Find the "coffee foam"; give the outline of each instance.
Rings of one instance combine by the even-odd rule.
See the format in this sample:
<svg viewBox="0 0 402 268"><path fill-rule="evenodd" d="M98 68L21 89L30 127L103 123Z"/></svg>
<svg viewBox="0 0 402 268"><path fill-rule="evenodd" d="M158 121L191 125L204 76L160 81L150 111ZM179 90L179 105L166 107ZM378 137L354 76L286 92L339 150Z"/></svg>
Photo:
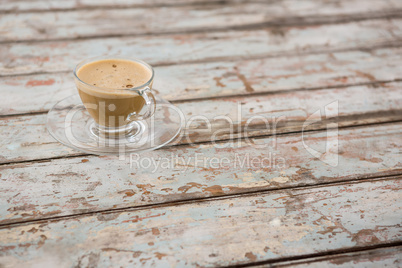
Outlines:
<svg viewBox="0 0 402 268"><path fill-rule="evenodd" d="M91 95L104 98L111 98L111 99L132 97L139 94L135 91L130 91L129 89L141 86L147 83L152 78L152 71L142 64L134 61L119 59L108 59L104 60L101 60L88 63L84 65L77 70L77 75L81 82L76 79L77 88Z"/></svg>

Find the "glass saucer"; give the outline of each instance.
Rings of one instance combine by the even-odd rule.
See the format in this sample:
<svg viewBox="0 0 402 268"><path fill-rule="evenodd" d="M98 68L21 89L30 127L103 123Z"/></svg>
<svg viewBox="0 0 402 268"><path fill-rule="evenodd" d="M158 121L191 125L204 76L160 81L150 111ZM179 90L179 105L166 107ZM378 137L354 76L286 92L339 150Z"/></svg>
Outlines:
<svg viewBox="0 0 402 268"><path fill-rule="evenodd" d="M78 94L74 94L60 101L52 107L47 116L47 128L50 134L58 141L65 145L74 149L88 153L101 155L110 154L125 154L153 150L161 147L172 141L179 133L184 122L184 117L178 108L162 98L155 95L156 103L156 110L153 116L145 120L132 122L127 128L136 131L127 131L123 137L103 137L94 131L95 122L90 116L83 104Z"/></svg>

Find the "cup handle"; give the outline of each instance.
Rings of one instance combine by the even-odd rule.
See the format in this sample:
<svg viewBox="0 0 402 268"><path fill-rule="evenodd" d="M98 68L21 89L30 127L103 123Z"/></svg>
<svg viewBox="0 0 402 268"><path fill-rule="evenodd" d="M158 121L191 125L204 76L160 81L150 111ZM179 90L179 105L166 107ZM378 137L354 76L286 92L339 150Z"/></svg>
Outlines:
<svg viewBox="0 0 402 268"><path fill-rule="evenodd" d="M156 103L155 98L151 91L149 87L145 88L139 92L140 96L144 98L145 102L145 104L147 107L147 111L143 114L135 113L135 112L128 115L127 120L132 121L144 120L147 119L153 115L155 111L156 107Z"/></svg>

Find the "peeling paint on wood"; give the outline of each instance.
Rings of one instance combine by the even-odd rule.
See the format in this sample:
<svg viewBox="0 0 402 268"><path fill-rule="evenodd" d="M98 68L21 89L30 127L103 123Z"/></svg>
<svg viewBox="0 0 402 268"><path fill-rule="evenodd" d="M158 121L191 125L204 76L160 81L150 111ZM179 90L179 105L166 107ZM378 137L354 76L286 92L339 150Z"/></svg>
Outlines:
<svg viewBox="0 0 402 268"><path fill-rule="evenodd" d="M402 78L402 69L396 67L402 60L402 48L386 48L366 51L337 52L313 55L270 58L254 60L244 60L232 62L200 63L168 66L155 68L156 76L154 86L161 96L169 100L180 100L215 97L240 94L247 95L246 87L235 73L241 73L249 82L255 93L272 93L285 90L291 90L309 88L342 86L359 83L370 83L378 81L390 81ZM76 92L71 73L62 73L60 74L47 74L10 77L4 77L0 82L0 95L4 97L0 99L0 114L16 114L45 111L50 109L56 102Z"/></svg>
<svg viewBox="0 0 402 268"><path fill-rule="evenodd" d="M378 245L400 241L400 216L402 211L400 178L296 190L290 190L176 206L118 212L107 215L115 215L107 220L95 215L28 224L0 230L2 241L2 249L0 253L0 263L21 267L50 264L57 267L90 266L155 266L172 267L177 266L208 267L264 261L292 256L293 257L336 250Z"/></svg>
<svg viewBox="0 0 402 268"><path fill-rule="evenodd" d="M0 123L0 266L83 267L106 266L195 266L204 267L278 262L281 266L337 266L342 265L379 266L400 264L400 248L379 248L401 242L401 198L402 95L400 79L402 24L400 1L388 0L367 3L362 0L340 1L279 1L267 2L170 0L166 1L89 0L48 2L4 0L0 8L0 77L0 114L4 115ZM130 54L154 64L159 78L155 84L158 93L176 103L186 116L203 115L210 119L218 115L225 115L238 128L231 136L227 120L213 120L212 129L221 131L217 137L199 120L186 127L184 137L176 141L180 146L170 147L120 160L111 156L70 157L78 153L57 143L45 133L44 115L15 115L21 113L44 112L60 99L74 92L70 71L79 60L101 54ZM328 109L329 117L306 129L322 131L301 133L303 123L307 117L335 100L339 100L339 115ZM245 123L255 114L264 118L286 116L271 129L261 122ZM359 125L398 122L344 129L323 131L327 127ZM327 163L338 154L338 162L332 166ZM283 263L287 257L304 259ZM290 135L268 136L263 135L296 132ZM225 140L217 143L189 144L208 141ZM348 254L343 252L375 248ZM326 256L305 259L312 254ZM242 112L242 118L237 117L238 106ZM18 15L5 10L18 9ZM312 156L313 149L320 155Z"/></svg>
<svg viewBox="0 0 402 268"><path fill-rule="evenodd" d="M86 58L106 54L113 55L117 54L130 55L144 60L153 65L161 65L178 64L188 62L213 61L257 58L323 52L331 52L335 50L360 49L382 46L394 46L400 44L402 35L402 19L387 19L344 23L329 25L318 25L306 27L284 27L281 35L269 29L248 31L238 31L212 32L193 34L180 34L161 36L153 36L114 38L102 38L102 42L97 39L35 43L17 43L0 45L0 54L2 58L0 65L0 71L1 75L16 74L23 74L43 72L71 71L77 63Z"/></svg>
<svg viewBox="0 0 402 268"><path fill-rule="evenodd" d="M181 144L227 139L245 136L252 137L276 133L283 133L301 131L306 119L318 110L335 101L339 101L339 114L326 120L324 114L322 120L305 128L305 130L326 128L328 124L338 121L339 126L344 126L402 120L402 90L401 92L402 82L372 86L357 86L348 88L315 90L313 95L308 91L303 91L261 96L248 96L224 98L194 102L185 102L176 104L187 120L181 139L174 142ZM69 156L81 153L60 144L47 133L46 126L46 114L41 115L12 117L0 120L0 163L32 160L60 156ZM190 121L195 116L202 116L210 121L211 125L208 129L205 121L201 119ZM217 116L224 116L219 120L213 120ZM247 121L254 116L259 116L251 121ZM228 122L233 121L233 126ZM267 121L262 121L263 117Z"/></svg>
<svg viewBox="0 0 402 268"><path fill-rule="evenodd" d="M94 211L197 198L249 192L258 190L310 185L332 182L366 178L376 176L398 174L402 173L401 150L402 124L398 124L339 130L339 163L334 168L325 163L325 153L320 160L311 155L304 146L301 134L265 138L239 142L231 141L215 145L209 144L183 146L146 153L119 161L117 157L80 157L69 159L58 159L41 163L24 163L7 166L0 166L0 196L0 206L1 224ZM304 134L304 143L311 148L324 152L327 145L327 134L323 132ZM211 161L212 157L222 161L221 165ZM333 133L328 132L330 139L334 138ZM82 164L83 159L89 160Z"/></svg>
<svg viewBox="0 0 402 268"><path fill-rule="evenodd" d="M3 0L0 7L0 11L16 12L39 11L66 10L84 9L93 8L110 8L145 7L149 7L151 8L159 5L168 6L173 5L211 4L215 3L218 4L223 1L217 0L148 0L82 0L78 1L72 0L59 0L56 2L52 1L34 0ZM232 2L239 2L236 0L225 0L225 3ZM393 5L390 1L389 5Z"/></svg>
<svg viewBox="0 0 402 268"><path fill-rule="evenodd" d="M294 1L288 1L257 3L250 2L221 5L208 5L153 8L151 13L149 9L135 8L124 8L94 9L41 13L39 17L37 13L3 14L0 18L0 26L3 33L0 37L0 41L13 41L57 39L106 36L111 35L130 35L181 32L188 32L225 29L233 27L241 27L267 24L272 26L285 25L303 25L340 22L361 18L370 19L381 17L390 17L400 15L402 3L390 0L376 1L367 6L366 0L356 0L342 1L339 5L335 5L331 2L310 0L306 2ZM163 15L169 12L169 16Z"/></svg>
<svg viewBox="0 0 402 268"><path fill-rule="evenodd" d="M15 12L22 11L56 10L65 9L63 10L74 9L117 7L144 7L142 6L153 7L159 5L189 5L196 4L196 7L202 5L215 3L220 5L225 4L240 3L245 2L240 0L225 0L224 2L217 0L130 0L99 0L95 1L91 0L82 0L78 1L70 0L61 0L57 1L57 4L51 1L31 0L3 0L0 9L2 11L11 11ZM282 0L281 2L265 3L271 5L274 3L279 6L277 10L286 7L293 11L296 7L298 12L310 12L310 14L315 14L318 12L323 15L327 15L332 14L336 11L351 12L358 12L377 11L380 9L393 8L397 8L399 4L397 1L379 1L371 3L371 5L364 5L365 3L360 0L331 2L319 0L313 1L304 1L303 5L294 0Z"/></svg>
<svg viewBox="0 0 402 268"><path fill-rule="evenodd" d="M402 263L402 246L397 247L387 248L381 248L350 253L336 254L314 258L285 262L279 262L275 263L275 267L295 267L300 268L304 267L313 268L319 268L326 267L330 268L349 267L363 267L367 268L390 267L399 267ZM266 265L256 266L252 267L259 268L268 267Z"/></svg>

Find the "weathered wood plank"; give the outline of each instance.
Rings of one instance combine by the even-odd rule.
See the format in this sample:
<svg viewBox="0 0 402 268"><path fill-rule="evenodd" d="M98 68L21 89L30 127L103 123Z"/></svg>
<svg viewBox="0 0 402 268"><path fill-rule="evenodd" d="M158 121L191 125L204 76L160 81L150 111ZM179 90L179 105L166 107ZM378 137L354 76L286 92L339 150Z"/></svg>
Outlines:
<svg viewBox="0 0 402 268"><path fill-rule="evenodd" d="M402 212L401 193L402 181L398 178L359 183L283 191L196 203L185 204L172 207L159 207L150 209L125 211L41 222L1 229L2 245L0 263L18 267L26 267L33 264L43 266L51 264L58 267L91 266L117 266L212 267L272 260L338 250L372 246L401 241L400 216Z"/></svg>
<svg viewBox="0 0 402 268"><path fill-rule="evenodd" d="M161 96L169 100L180 100L261 93L271 93L306 88L333 87L380 81L390 81L402 78L402 69L398 67L402 59L402 48L386 48L367 51L354 51L270 58L266 58L255 60L243 60L232 62L202 63L155 67L156 77L154 84ZM0 115L29 113L47 111L58 101L76 92L71 73L53 73L49 74L4 77L0 82Z"/></svg>
<svg viewBox="0 0 402 268"><path fill-rule="evenodd" d="M286 262L276 262L274 267L294 267L301 268L299 267L319 268L326 267L330 268L349 267L362 267L367 268L390 267L400 267L402 263L402 247L381 248L350 253L337 254L326 256ZM252 266L257 268L268 267L272 267L268 264Z"/></svg>
<svg viewBox="0 0 402 268"><path fill-rule="evenodd" d="M56 159L51 161L0 166L0 196L0 224L39 219L59 216L183 200L248 192L252 191L311 185L402 173L401 150L402 142L402 123L384 125L339 130L339 138L334 131L328 131L328 141L326 132L297 134L248 140L224 142L217 145L209 144L173 147L128 157L124 161L112 156L103 157L91 156L66 159ZM338 138L339 142L338 157L333 148L319 159L310 154L310 147L324 154L327 147L332 148ZM338 165L333 161L337 159Z"/></svg>
<svg viewBox="0 0 402 268"><path fill-rule="evenodd" d="M219 0L132 0L82 0L78 1L70 0L47 1L39 0L3 0L0 6L0 11L7 12L20 12L62 10L70 10L94 8L112 8L117 7L121 8L134 7L151 7L160 6L189 5L200 5L213 3L218 4L225 4L237 2L240 3L246 1L236 0L225 0L224 2ZM281 0L280 2L276 1L266 1L265 4L270 5L274 4L281 6L285 5L291 8L295 5L302 11L319 12L323 14L333 13L335 10L347 7L349 8L343 12L359 12L378 11L378 9L395 8L401 7L397 0L389 0L385 1L381 0L371 0L371 5L361 5L365 4L358 0L346 2L347 1L331 1L317 0L313 2L311 1L304 1L302 6L298 0ZM260 2L247 0L246 2ZM316 8L320 10L312 10Z"/></svg>
<svg viewBox="0 0 402 268"><path fill-rule="evenodd" d="M153 65L166 65L190 62L197 62L244 59L258 59L266 57L323 52L338 50L373 48L379 46L401 45L402 39L402 19L391 19L389 20L377 20L354 22L332 25L324 25L304 27L284 27L280 29L269 29L253 31L231 31L212 33L188 34L161 36L131 37L119 38L104 38L101 43L98 39L87 40L34 43L17 43L0 45L0 75L8 75L25 74L43 72L71 71L77 63L85 58L105 54L123 54L143 59Z"/></svg>
<svg viewBox="0 0 402 268"><path fill-rule="evenodd" d="M244 3L220 5L208 5L152 8L152 10L139 8L123 8L95 9L40 13L4 14L0 17L0 27L1 31L0 42L9 41L40 40L50 40L94 37L114 35L114 36L180 32L192 32L202 30L215 30L242 27L249 27L265 25L296 25L340 22L357 19L367 19L393 17L400 17L402 10L402 2L391 0L374 1L367 5L366 0L352 0L333 3L335 2L308 0L310 1L279 1L260 3L248 2ZM169 16L163 15L169 12Z"/></svg>
<svg viewBox="0 0 402 268"><path fill-rule="evenodd" d="M302 91L268 95L247 96L222 98L193 102L176 103L177 108L183 113L186 125L183 131L183 136L177 143L201 142L227 139L244 136L257 136L278 133L301 131L305 122L313 113L338 100L339 113L331 115L326 121L324 113L322 120L311 126L307 129L325 129L328 123L337 121L340 126L349 126L402 120L402 99L401 82L370 86L358 86L326 90L315 90L313 95L308 91ZM70 149L54 140L46 131L46 113L41 115L8 117L0 119L0 163L6 163L80 154L79 152ZM209 120L211 125L209 130L204 119ZM266 118L265 122L261 118Z"/></svg>
<svg viewBox="0 0 402 268"><path fill-rule="evenodd" d="M82 0L78 1L72 0L63 0L53 1L49 0L45 1L41 0L2 0L0 7L0 11L5 12L21 12L44 11L70 10L94 8L115 8L117 7L122 8L147 7L164 6L187 5L195 4L199 5L211 3L223 3L219 0ZM238 2L235 0L226 0L223 2ZM390 4L394 4L391 1Z"/></svg>

